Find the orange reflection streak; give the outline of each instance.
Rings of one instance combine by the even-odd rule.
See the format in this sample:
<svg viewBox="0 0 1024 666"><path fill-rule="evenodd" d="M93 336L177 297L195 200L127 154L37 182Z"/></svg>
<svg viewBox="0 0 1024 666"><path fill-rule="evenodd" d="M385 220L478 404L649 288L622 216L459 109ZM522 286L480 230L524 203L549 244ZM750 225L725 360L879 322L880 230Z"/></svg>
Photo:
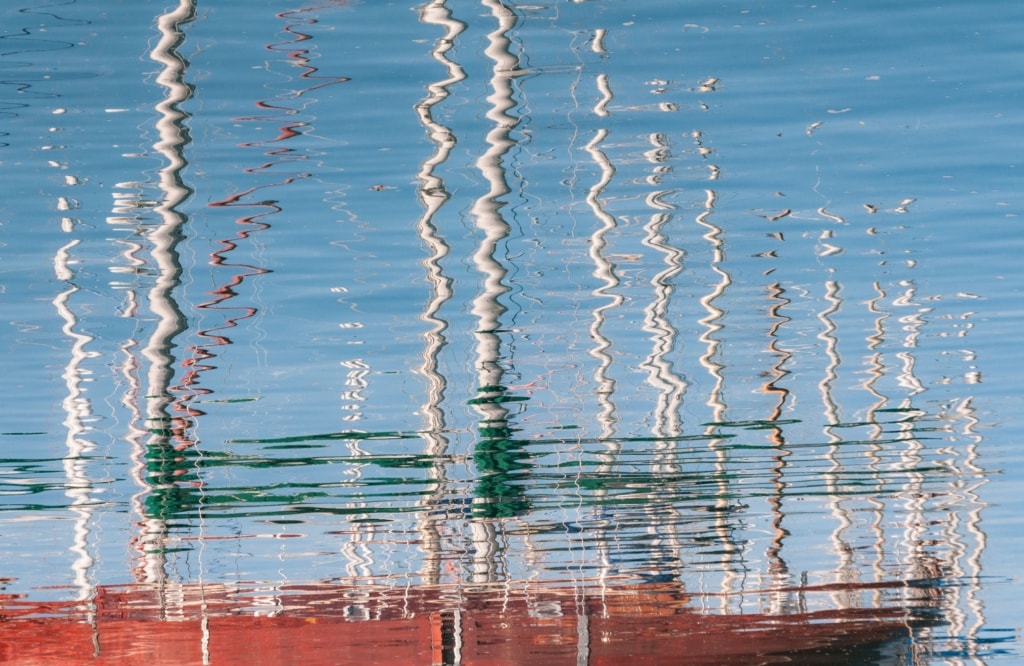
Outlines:
<svg viewBox="0 0 1024 666"><path fill-rule="evenodd" d="M272 272L269 268L243 263L231 263L228 256L256 233L271 228L270 223L264 219L283 210L274 199L251 201L253 194L263 189L285 186L313 175L305 172L288 175L278 182L256 186L208 204L209 207L254 206L264 210L236 219L236 224L241 226L232 237L217 240L220 249L210 254L210 265L232 271L226 282L206 293L213 298L198 305L199 309L225 312L222 323L202 329L197 334L204 342L188 346L189 357L181 363L186 372L175 389L184 394L174 405L175 411L196 418L206 413L193 404L199 396L211 393L210 389L200 386L201 374L216 367L209 361L217 356L213 348L233 344L224 332L239 325L241 321L255 317L260 309L251 305L229 305L228 301L239 295L238 289L248 278ZM277 13L274 17L288 22L282 30L294 38L287 41L266 45L267 51L286 52L289 62L303 70L298 78L311 81L312 85L287 93L292 98L298 98L314 90L349 81L348 77L317 77L319 69L311 63L311 49L295 48L295 44L311 40L314 36L298 31L299 26L316 24L319 20L300 14L344 4L341 0L324 4ZM243 169L243 173L254 174L286 163L305 161L309 157L293 148L280 146L264 151L268 160L256 166ZM290 106L271 100L257 100L256 109L271 111L271 115L236 116L235 121L260 122L283 116L295 116L303 110L300 105ZM268 140L238 144L243 148L261 147L301 137L309 123L296 119L280 125L277 136Z"/></svg>

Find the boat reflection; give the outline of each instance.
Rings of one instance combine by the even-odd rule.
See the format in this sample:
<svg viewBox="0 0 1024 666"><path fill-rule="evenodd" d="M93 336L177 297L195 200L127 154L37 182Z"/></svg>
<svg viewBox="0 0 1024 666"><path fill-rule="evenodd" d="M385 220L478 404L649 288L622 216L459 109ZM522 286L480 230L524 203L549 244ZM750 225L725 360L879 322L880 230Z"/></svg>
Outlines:
<svg viewBox="0 0 1024 666"><path fill-rule="evenodd" d="M575 587L512 585L385 587L357 583L292 584L273 588L210 585L177 587L175 609L167 608L167 589L143 585L99 587L87 623L76 604L32 604L4 598L5 625L0 638L0 659L6 663L58 666L82 663L140 665L331 663L490 664L656 664L761 665L791 663L871 663L885 658L897 663L915 663L911 631L928 625L938 598L933 587L837 586L786 591L808 598L838 593L904 597L897 606L735 615L696 612L692 598L675 584L603 585L587 589Z"/></svg>

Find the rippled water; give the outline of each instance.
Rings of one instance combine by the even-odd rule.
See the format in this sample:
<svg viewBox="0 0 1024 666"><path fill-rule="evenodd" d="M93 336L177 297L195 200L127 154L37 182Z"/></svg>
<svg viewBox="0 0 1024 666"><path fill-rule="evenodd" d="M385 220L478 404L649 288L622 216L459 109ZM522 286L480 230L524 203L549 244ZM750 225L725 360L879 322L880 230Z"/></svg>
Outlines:
<svg viewBox="0 0 1024 666"><path fill-rule="evenodd" d="M1023 5L994 1L765 3L584 0L513 4L494 0L411 3L323 1L21 3L0 9L0 344L6 380L0 387L0 614L15 621L0 650L13 663L76 663L82 655L28 650L25 636L49 616L101 658L125 660L112 618L149 625L178 621L180 647L199 662L226 663L249 634L212 631L218 617L289 618L345 624L372 619L427 663L487 663L486 645L563 645L551 664L677 655L700 635L713 663L727 663L713 618L732 616L730 628L787 628L759 659L833 646L851 663L978 664L1020 659L1019 571L1022 408L1020 180ZM357 654L375 629L330 648Z"/></svg>

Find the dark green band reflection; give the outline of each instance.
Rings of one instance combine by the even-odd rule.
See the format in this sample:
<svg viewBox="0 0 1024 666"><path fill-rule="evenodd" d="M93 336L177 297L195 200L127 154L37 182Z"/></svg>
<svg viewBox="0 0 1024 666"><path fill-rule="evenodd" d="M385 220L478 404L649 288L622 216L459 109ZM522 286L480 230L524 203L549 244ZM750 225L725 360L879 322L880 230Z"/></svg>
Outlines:
<svg viewBox="0 0 1024 666"><path fill-rule="evenodd" d="M480 438L475 448L474 460L479 478L476 485L473 513L477 518L504 518L524 515L530 511L531 505L523 493L525 473L532 467L528 461L530 454L524 449L525 441L513 437L517 431L505 418L481 421L479 429ZM509 396L505 386L488 386L480 389L481 396L471 400L470 404L495 406L500 414L506 413L499 405L529 400L522 396Z"/></svg>

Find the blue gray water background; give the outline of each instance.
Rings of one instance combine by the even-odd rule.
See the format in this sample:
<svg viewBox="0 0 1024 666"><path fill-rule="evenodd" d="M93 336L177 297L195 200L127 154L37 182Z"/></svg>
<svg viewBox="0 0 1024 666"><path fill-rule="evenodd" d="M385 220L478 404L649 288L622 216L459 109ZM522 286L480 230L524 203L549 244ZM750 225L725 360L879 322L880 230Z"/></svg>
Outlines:
<svg viewBox="0 0 1024 666"><path fill-rule="evenodd" d="M945 590L944 623L925 635L934 664L1012 663L1020 658L1021 440L1024 429L1021 187L1024 4L1010 2L625 2L326 2L308 6L275 1L38 3L22 0L0 8L0 356L0 574L6 590L42 599L86 598L97 585L164 580L262 585L344 579L386 584L675 580L690 590L718 594L714 612L762 611L787 602L758 591L802 585L930 580ZM831 597L821 607L865 602Z"/></svg>

